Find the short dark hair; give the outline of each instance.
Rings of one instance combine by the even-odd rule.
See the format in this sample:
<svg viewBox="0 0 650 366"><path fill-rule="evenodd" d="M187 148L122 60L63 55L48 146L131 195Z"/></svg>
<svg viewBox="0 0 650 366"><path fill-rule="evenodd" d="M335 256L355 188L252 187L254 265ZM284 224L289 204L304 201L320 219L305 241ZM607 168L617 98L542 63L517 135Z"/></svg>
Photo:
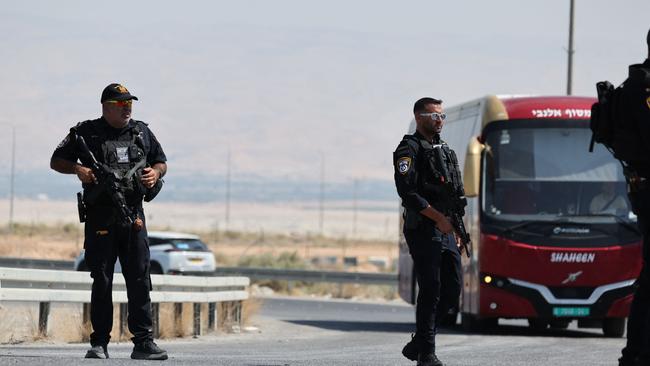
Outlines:
<svg viewBox="0 0 650 366"><path fill-rule="evenodd" d="M647 36L647 40L648 52L649 57L650 55L650 31L649 29Z"/></svg>
<svg viewBox="0 0 650 366"><path fill-rule="evenodd" d="M425 112L426 111L425 106L431 104L438 104L436 105L442 104L443 101L439 99L428 97L423 97L415 102L413 109L414 114L417 113Z"/></svg>

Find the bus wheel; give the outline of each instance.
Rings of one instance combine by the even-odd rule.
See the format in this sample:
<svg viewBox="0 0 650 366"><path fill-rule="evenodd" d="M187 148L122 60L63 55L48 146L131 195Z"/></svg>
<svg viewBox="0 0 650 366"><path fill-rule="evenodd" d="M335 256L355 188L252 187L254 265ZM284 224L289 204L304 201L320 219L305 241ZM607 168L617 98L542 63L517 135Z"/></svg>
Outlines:
<svg viewBox="0 0 650 366"><path fill-rule="evenodd" d="M622 337L625 331L625 318L604 318L602 328L605 336L608 337L617 338Z"/></svg>
<svg viewBox="0 0 650 366"><path fill-rule="evenodd" d="M544 330L549 326L549 322L541 319L536 318L532 318L528 319L529 328L536 330Z"/></svg>
<svg viewBox="0 0 650 366"><path fill-rule="evenodd" d="M567 329L570 323L570 320L566 320L554 319L555 320L551 320L549 324L552 329Z"/></svg>
<svg viewBox="0 0 650 366"><path fill-rule="evenodd" d="M439 325L443 327L450 327L456 325L458 312L454 309L451 309L448 314L443 317Z"/></svg>
<svg viewBox="0 0 650 366"><path fill-rule="evenodd" d="M498 318L477 318L475 315L466 313L461 313L461 325L464 330L470 332L481 331L489 329L494 328L498 325Z"/></svg>

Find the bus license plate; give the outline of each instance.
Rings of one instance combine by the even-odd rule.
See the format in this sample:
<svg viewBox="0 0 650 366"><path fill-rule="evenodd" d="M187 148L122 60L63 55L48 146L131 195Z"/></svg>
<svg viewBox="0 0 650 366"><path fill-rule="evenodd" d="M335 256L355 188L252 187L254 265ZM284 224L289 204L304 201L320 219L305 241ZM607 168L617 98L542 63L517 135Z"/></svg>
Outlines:
<svg viewBox="0 0 650 366"><path fill-rule="evenodd" d="M557 317L585 317L590 315L590 309L587 307L553 307L553 315Z"/></svg>

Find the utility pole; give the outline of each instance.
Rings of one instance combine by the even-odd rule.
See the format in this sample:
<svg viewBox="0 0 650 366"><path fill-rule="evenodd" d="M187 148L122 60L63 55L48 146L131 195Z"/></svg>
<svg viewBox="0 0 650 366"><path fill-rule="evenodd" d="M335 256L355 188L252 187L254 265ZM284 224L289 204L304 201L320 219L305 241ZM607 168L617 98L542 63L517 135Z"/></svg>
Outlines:
<svg viewBox="0 0 650 366"><path fill-rule="evenodd" d="M357 230L357 224L358 196L358 179L354 178L353 191L353 238L356 238Z"/></svg>
<svg viewBox="0 0 650 366"><path fill-rule="evenodd" d="M230 188L231 184L231 151L228 147L227 158L226 186L225 219L225 231L229 231L230 211L230 206L231 192Z"/></svg>
<svg viewBox="0 0 650 366"><path fill-rule="evenodd" d="M325 158L323 153L321 151L320 184L319 207L319 232L321 236L324 234L324 202L325 180Z"/></svg>
<svg viewBox="0 0 650 366"><path fill-rule="evenodd" d="M8 228L10 235L13 231L13 226L14 204L14 193L15 171L15 158L16 136L16 127L12 124L12 147L11 162L10 185L10 198L9 219L9 223Z"/></svg>
<svg viewBox="0 0 650 366"><path fill-rule="evenodd" d="M573 45L574 23L574 9L575 7L574 0L570 0L570 17L569 34L568 57L568 61L567 84L567 95L572 95L572 79L573 59L574 49Z"/></svg>

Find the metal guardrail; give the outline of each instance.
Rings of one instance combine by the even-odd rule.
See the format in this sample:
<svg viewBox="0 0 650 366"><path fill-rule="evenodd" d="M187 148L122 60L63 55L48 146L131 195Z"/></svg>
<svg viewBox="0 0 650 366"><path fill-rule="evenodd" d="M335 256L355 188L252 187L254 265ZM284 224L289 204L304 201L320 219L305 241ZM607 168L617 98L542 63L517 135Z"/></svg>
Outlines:
<svg viewBox="0 0 650 366"><path fill-rule="evenodd" d="M8 268L0 268L0 301L39 302L39 332L45 336L51 302L68 302L89 304L91 297L92 278L85 272ZM177 315L181 316L183 303L194 303L194 335L200 335L200 303L209 303L208 319L209 328L214 329L216 322L216 302L236 302L234 318L236 322L241 322L241 301L247 299L250 280L245 277L205 277L158 275L151 275L153 288L150 294L154 309L154 332L158 333L157 304L165 302L181 305ZM120 303L121 319L126 320L126 308L123 304L128 303L125 281L121 276L115 276L113 283L113 302ZM87 304L84 308L84 318L88 317Z"/></svg>
<svg viewBox="0 0 650 366"><path fill-rule="evenodd" d="M288 269L265 268L257 267L219 267L213 272L191 272L185 273L186 275L201 276L210 276L239 275L248 277L254 280L278 280L312 282L349 283L355 283L371 285L397 285L398 278L396 273L343 272L333 271L323 271ZM72 270L74 265L74 261L61 261L18 258L0 258L0 267L28 268L49 269Z"/></svg>
<svg viewBox="0 0 650 366"><path fill-rule="evenodd" d="M379 273L357 272L317 271L309 270L287 269L264 268L244 267L221 267L216 269L215 273L219 275L239 275L246 276L254 280L282 280L291 281L314 282L349 283L356 283L370 285L397 285L398 278L396 273Z"/></svg>
<svg viewBox="0 0 650 366"><path fill-rule="evenodd" d="M41 269L64 270L72 270L74 266L74 261L54 260L36 259L28 258L0 257L0 267L21 268Z"/></svg>

